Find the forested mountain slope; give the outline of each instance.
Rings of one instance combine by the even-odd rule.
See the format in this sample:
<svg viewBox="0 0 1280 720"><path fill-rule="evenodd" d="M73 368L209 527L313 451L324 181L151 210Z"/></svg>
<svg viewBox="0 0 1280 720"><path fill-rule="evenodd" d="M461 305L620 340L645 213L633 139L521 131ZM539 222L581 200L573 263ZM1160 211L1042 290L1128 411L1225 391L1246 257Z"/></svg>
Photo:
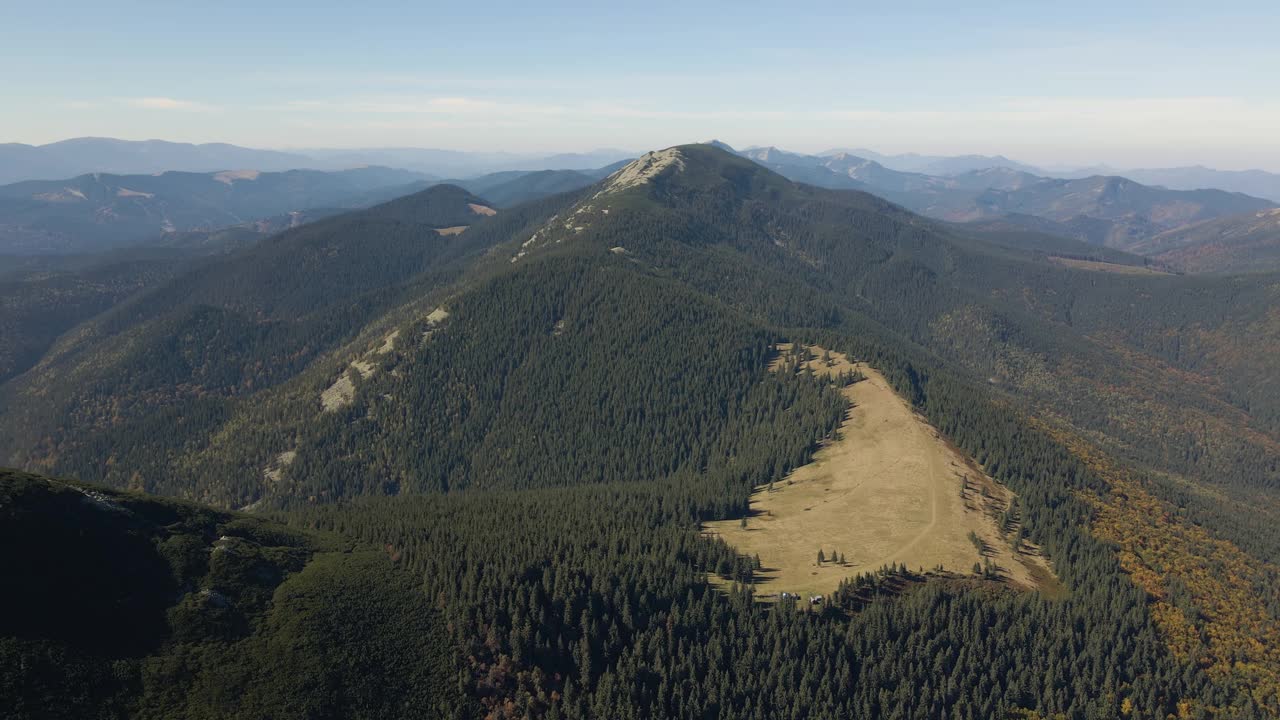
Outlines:
<svg viewBox="0 0 1280 720"><path fill-rule="evenodd" d="M1121 275L1064 268L950 233L889 205L857 196L779 185L779 179L720 156L717 174L671 171L640 187L621 203L632 204L642 189L646 202L687 207L682 229L651 232L625 210L591 216L602 246L622 242L605 234L627 233L626 250L639 255L650 242L652 261L743 307L767 307L776 323L822 322L823 301L778 307L782 291L800 277L812 288L827 291L827 301L864 313L958 365L994 389L1002 389L1126 456L1228 489L1245 504L1222 514L1254 516L1247 524L1266 528L1276 512L1256 494L1277 484L1275 354L1263 349L1273 347L1277 283L1274 277L1222 279ZM682 261L688 245L670 242L669 237L696 237L716 250L715 263ZM1265 558L1277 558L1276 537L1267 532ZM1240 531L1233 537L1251 545L1262 541L1257 533ZM808 219L802 230L793 225L796 214ZM681 151L686 156L710 151L692 147Z"/></svg>
<svg viewBox="0 0 1280 720"><path fill-rule="evenodd" d="M35 368L4 386L5 455L19 454L31 464L47 451L57 455L98 442L99 435L133 422L166 422L163 413L170 411L199 418L222 414L224 398L248 394L293 376L320 354L345 341L391 306L452 278L460 262L510 234L507 224L527 222L520 213L495 217L481 199L452 186L439 186L385 205L296 228L230 255L215 258L97 317L57 343ZM439 230L469 223L476 225L461 234L440 234Z"/></svg>
<svg viewBox="0 0 1280 720"><path fill-rule="evenodd" d="M576 190L587 186L599 179L588 173L572 170L544 170L532 172L498 173L457 183L476 193L482 195L499 207L510 207L552 195Z"/></svg>
<svg viewBox="0 0 1280 720"><path fill-rule="evenodd" d="M289 509L289 519L390 546L423 575L425 592L445 614L473 696L492 717L1174 717L1263 718L1280 711L1277 501L1275 353L1268 353L1274 280L1128 276L1056 265L1053 240L1028 246L927 220L875 196L796 184L752 162L708 145L651 152L588 190L501 212L444 237L393 208L345 216L288 232L225 264L214 286L194 277L124 306L84 330L91 343L59 345L40 367L6 386L3 425L15 461L107 482L260 510ZM807 462L849 411L836 383L813 374L768 372L778 341L820 344L870 365L942 435L1020 499L1014 522L1051 562L1065 596L1025 593L970 573L923 575L918 568L868 568L821 607L762 607L751 598L757 562L701 535L702 521L744 518L751 492ZM190 317L233 316L243 334ZM705 574L718 574L730 587L714 591ZM1126 531L1156 518L1144 536Z"/></svg>
<svg viewBox="0 0 1280 720"><path fill-rule="evenodd" d="M578 170L551 169L534 171L520 170L500 171L463 179L456 179L439 181L431 179L416 181L407 185L386 187L362 194L351 201L348 207L361 207L375 204L400 196L412 194L432 186L442 184L456 185L484 198L496 208L508 208L554 195L581 189L620 169L626 161L599 168Z"/></svg>
<svg viewBox="0 0 1280 720"><path fill-rule="evenodd" d="M1171 266L1190 272L1236 273L1249 272L1274 272L1280 269L1280 209L1273 209L1220 218L1165 232L1148 239L1134 247L1134 251L1157 258Z"/></svg>
<svg viewBox="0 0 1280 720"><path fill-rule="evenodd" d="M0 346L0 383L32 367L61 334L139 293L158 286L216 256L229 254L251 245L268 236L342 211L334 210L313 210L212 230L168 233L144 243L90 253L0 257L0 326L0 333L6 341Z"/></svg>
<svg viewBox="0 0 1280 720"><path fill-rule="evenodd" d="M617 194L613 203L584 202L564 227L551 227L513 254L571 243L621 248L628 256L681 276L725 300L749 306L772 303L788 288L803 284L833 302L868 315L968 367L979 376L1051 404L1057 413L1076 412L1078 421L1148 449L1158 449L1169 462L1183 462L1182 438L1153 439L1130 421L1142 413L1204 412L1204 420L1219 427L1205 442L1233 444L1238 423L1271 433L1276 395L1261 368L1274 368L1269 353L1249 353L1244 345L1269 326L1274 284L1265 277L1236 281L1171 277L1129 277L1064 268L1043 260L1043 254L996 245L929 222L867 196L805 188L718 152L710 161L693 154L715 152L695 146L680 150L680 159L649 181ZM800 317L772 310L772 321L788 324L823 322L816 302ZM1110 390L1074 382L1086 366L1105 374ZM1204 371L1201 382L1177 381L1176 370ZM1213 350L1187 345L1199 336L1213 336ZM1227 464L1236 453L1211 451L1207 454ZM694 261L705 252L714 252L715 263ZM1243 418L1232 405L1249 410L1253 418ZM1260 449L1272 441L1254 435ZM1124 388L1117 398L1109 391Z"/></svg>
<svg viewBox="0 0 1280 720"><path fill-rule="evenodd" d="M332 535L294 530L265 520L53 478L0 469L0 564L7 579L0 624L0 702L5 717L189 718L466 717L466 707L456 691L452 654L439 618L409 576L381 549Z"/></svg>
<svg viewBox="0 0 1280 720"><path fill-rule="evenodd" d="M0 334L5 340L0 346L0 383L34 365L59 335L140 291L160 283L178 273L187 262L186 258L167 253L163 255L92 265L82 270L35 270L17 273L12 277L0 279Z"/></svg>

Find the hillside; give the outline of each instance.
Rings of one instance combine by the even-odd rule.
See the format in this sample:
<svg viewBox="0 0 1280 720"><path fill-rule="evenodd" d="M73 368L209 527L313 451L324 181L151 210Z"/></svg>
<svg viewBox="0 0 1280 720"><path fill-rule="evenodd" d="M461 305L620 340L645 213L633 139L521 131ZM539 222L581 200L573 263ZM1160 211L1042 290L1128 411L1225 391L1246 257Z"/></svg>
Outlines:
<svg viewBox="0 0 1280 720"><path fill-rule="evenodd" d="M439 186L383 205L298 227L233 253L212 258L97 316L55 345L33 370L0 389L7 398L6 435L16 442L5 443L4 454L19 453L34 460L32 439L44 433L59 454L75 447L92 454L97 443L110 442L111 425L122 422L167 422L156 412L194 413L196 417L219 417L224 411L222 398L248 394L293 376L317 357L345 341L408 294L427 291L452 277L458 262L486 249L493 237L475 226L456 236L439 231L471 225L486 226L505 238L508 219L519 227L522 216L494 216L483 200L452 186ZM75 473L86 478L99 477L76 468ZM42 398L37 402L17 401L19 397Z"/></svg>
<svg viewBox="0 0 1280 720"><path fill-rule="evenodd" d="M1169 715L1260 718L1280 712L1280 664L1272 653L1277 599L1277 401L1273 280L1108 272L1056 262L1075 241L954 227L862 192L803 185L717 147L691 144L649 153L587 189L477 218L460 234L443 236L434 196L414 198L296 228L126 303L62 339L34 370L5 385L0 429L13 463L260 512L278 509L300 527L325 528L394 549L445 619L469 694L495 717L948 717L1162 717ZM1062 584L1051 592L1022 592L995 570L907 568L908 553L842 578L821 604L754 602L772 566L702 533L706 523L752 524L753 492L829 465L843 426L880 401L877 418L903 430L894 437L966 465L976 485L958 486L942 460L936 485L1003 504L997 529L1034 547ZM825 347L882 384L848 390L814 369L776 372L780 342ZM844 553L817 524L797 523L794 543ZM954 558L983 554L959 526L936 539ZM451 188L440 211L476 213L465 190ZM1141 260L1100 248L1101 263L1138 268ZM918 492L883 494L907 518ZM1249 602L1221 603L1223 588L1248 588ZM1125 530L1158 517L1144 540Z"/></svg>
<svg viewBox="0 0 1280 720"><path fill-rule="evenodd" d="M1189 272L1235 273L1242 272L1272 272L1280 270L1280 210L1267 210L1217 219L1162 233L1135 245L1131 249L1136 252L1153 257L1171 266Z"/></svg>
<svg viewBox="0 0 1280 720"><path fill-rule="evenodd" d="M383 188L357 196L351 206L356 207L376 204L401 196L412 194L437 184L452 184L483 197L496 208L507 208L583 188L616 171L627 162L623 161L604 167L580 170L544 170L534 171L518 170L500 171L467 178L441 181L421 180L406 185Z"/></svg>
<svg viewBox="0 0 1280 720"><path fill-rule="evenodd" d="M331 535L293 530L271 521L69 481L0 469L0 560L6 574L23 580L9 584L0 621L0 705L13 717L196 718L417 717L453 717L464 708L454 690L452 661L440 621L409 577L383 550Z"/></svg>
<svg viewBox="0 0 1280 720"><path fill-rule="evenodd" d="M267 236L342 212L328 208L269 218L214 230L167 233L148 242L100 251L69 255L41 255L0 257L4 270L0 271L0 329L7 341L0 349L0 383L32 367L61 334L137 294L158 286L216 256L229 254L252 245Z"/></svg>
<svg viewBox="0 0 1280 720"><path fill-rule="evenodd" d="M1103 246L1078 237L1070 230L1072 226L1024 215L1007 215L991 219L951 224L951 229L955 232L968 235L983 241L1014 249L1034 252L1048 259L1057 258L1100 262L1142 268L1147 267L1164 268L1160 263L1148 257Z"/></svg>
<svg viewBox="0 0 1280 720"><path fill-rule="evenodd" d="M84 175L66 180L21 182L0 187L0 252L22 254L90 252L156 238L168 233L220 228L315 208L351 206L363 195L381 189L401 187L422 176L405 171L382 168L363 168L330 173L301 170L273 173L250 170L209 173L166 172L156 175Z"/></svg>
<svg viewBox="0 0 1280 720"><path fill-rule="evenodd" d="M188 263L187 258L171 256L96 263L82 269L52 270L34 269L0 280L0 333L6 340L0 348L0 383L20 373L36 363L59 335L140 291L173 277Z"/></svg>
<svg viewBox="0 0 1280 720"><path fill-rule="evenodd" d="M532 172L497 173L468 181L459 181L459 185L486 198L499 207L512 207L523 203L561 193L577 190L592 184L598 179L586 173L573 170L544 170Z"/></svg>

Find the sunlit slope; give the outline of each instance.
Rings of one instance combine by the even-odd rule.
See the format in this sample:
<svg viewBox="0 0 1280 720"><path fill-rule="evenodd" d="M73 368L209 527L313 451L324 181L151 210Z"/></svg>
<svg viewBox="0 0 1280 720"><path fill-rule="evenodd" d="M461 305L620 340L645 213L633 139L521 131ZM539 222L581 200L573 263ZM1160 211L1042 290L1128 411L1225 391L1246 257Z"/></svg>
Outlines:
<svg viewBox="0 0 1280 720"><path fill-rule="evenodd" d="M705 528L747 555L760 558L763 570L756 579L759 594L773 596L786 592L807 596L832 594L842 580L890 566L971 575L976 564L985 574L1027 589L1052 578L1042 555L1021 537L1014 495L994 481L931 427L891 388L882 374L864 363L852 363L845 355L810 346L798 356L789 344L773 367L780 372L808 372L850 383L842 391L852 405L846 419L808 464L795 469L783 480L756 489L746 521L726 520L706 524Z"/></svg>

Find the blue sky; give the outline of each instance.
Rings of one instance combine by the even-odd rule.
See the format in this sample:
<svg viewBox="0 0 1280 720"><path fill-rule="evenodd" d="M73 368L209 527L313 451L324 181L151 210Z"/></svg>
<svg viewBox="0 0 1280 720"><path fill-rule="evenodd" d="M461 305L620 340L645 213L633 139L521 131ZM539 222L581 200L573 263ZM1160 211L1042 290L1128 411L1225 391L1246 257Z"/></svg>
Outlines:
<svg viewBox="0 0 1280 720"><path fill-rule="evenodd" d="M540 152L612 147L639 150L716 137L736 145L771 144L802 151L863 146L883 152L998 153L1041 164L1192 165L1280 170L1280 2L1084 2L702 3L491 3L373 2L318 8L302 3L105 2L0 0L0 141L40 143L82 135L227 142L267 148L408 146Z"/></svg>

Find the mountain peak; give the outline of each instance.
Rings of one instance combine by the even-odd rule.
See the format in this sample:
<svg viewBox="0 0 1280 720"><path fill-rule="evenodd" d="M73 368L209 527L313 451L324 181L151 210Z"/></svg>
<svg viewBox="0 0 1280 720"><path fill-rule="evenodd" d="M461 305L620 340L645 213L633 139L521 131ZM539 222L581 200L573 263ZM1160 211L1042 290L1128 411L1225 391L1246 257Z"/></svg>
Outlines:
<svg viewBox="0 0 1280 720"><path fill-rule="evenodd" d="M846 168L858 168L867 167L882 168L883 166L873 160L847 152L842 152L835 155L825 156L825 166L830 167L837 165Z"/></svg>
<svg viewBox="0 0 1280 720"><path fill-rule="evenodd" d="M670 168L683 169L685 165L685 158L678 146L662 150L648 152L628 164L608 178L605 187L595 196L598 197L623 191L641 185L650 183Z"/></svg>
<svg viewBox="0 0 1280 720"><path fill-rule="evenodd" d="M610 214L613 203L621 195L651 185L661 177L683 170L686 165L686 159L681 147L673 147L660 150L647 152L607 177L598 185L600 189L588 198L577 203L572 210L562 215L555 215L544 225L523 242L511 257L510 262L515 263L532 251L562 242L568 237L575 236L585 231L596 221Z"/></svg>
<svg viewBox="0 0 1280 720"><path fill-rule="evenodd" d="M749 148L739 153L743 156L758 162L769 162L778 160L781 156L790 155L773 146L766 147L759 147Z"/></svg>
<svg viewBox="0 0 1280 720"><path fill-rule="evenodd" d="M790 181L769 169L715 145L702 143L682 145L645 153L600 182L595 193L578 201L570 210L553 216L516 248L509 261L515 263L527 255L543 248L561 244L602 224L617 221L619 210L642 211L661 205L669 207L684 206L692 196L704 193L715 193L720 199L743 198L765 189L780 191L791 187Z"/></svg>

